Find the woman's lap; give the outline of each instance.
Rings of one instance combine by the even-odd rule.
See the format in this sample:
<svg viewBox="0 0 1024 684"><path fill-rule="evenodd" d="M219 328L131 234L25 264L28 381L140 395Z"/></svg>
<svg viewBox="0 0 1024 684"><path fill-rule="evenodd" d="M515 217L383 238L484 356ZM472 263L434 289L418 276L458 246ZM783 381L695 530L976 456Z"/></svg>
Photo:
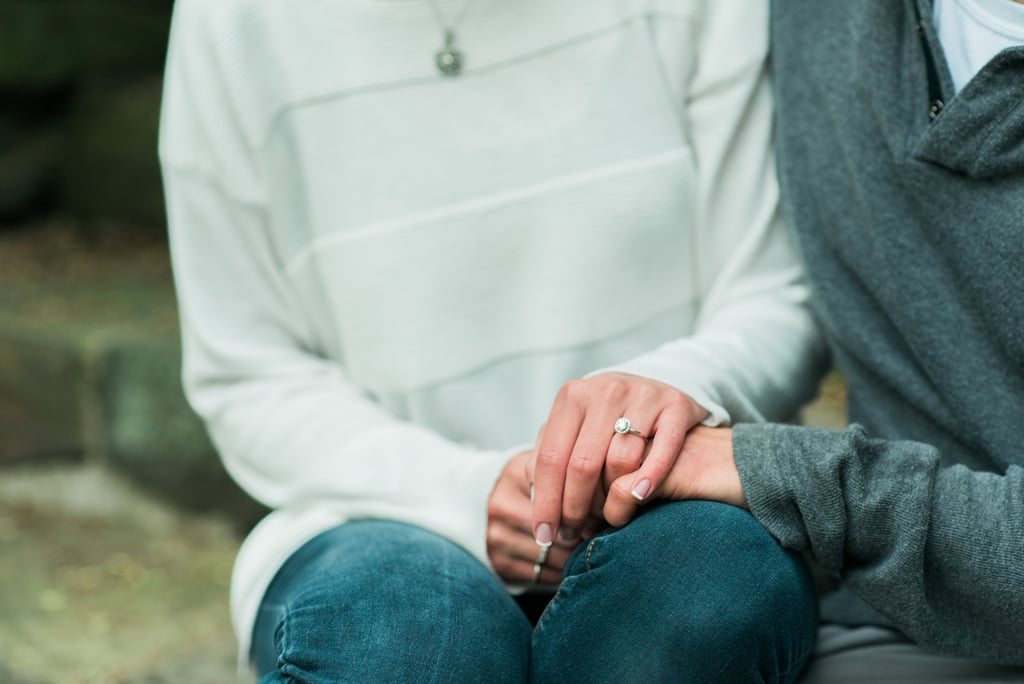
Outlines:
<svg viewBox="0 0 1024 684"><path fill-rule="evenodd" d="M253 636L253 659L264 682L295 681L322 683L384 681L522 681L527 665L521 654L528 651L531 626L494 576L460 547L421 528L388 521L358 521L337 527L316 537L290 558L269 588L258 615Z"/></svg>
<svg viewBox="0 0 1024 684"><path fill-rule="evenodd" d="M605 532L581 547L567 565L565 581L533 632L522 611L491 572L456 545L421 528L385 521L356 521L323 533L289 559L267 592L253 634L253 657L264 682L288 681L287 676L310 682L386 680L519 682L531 681L662 681L695 681L716 672L719 681L792 681L813 648L815 608L813 589L799 560L781 549L746 511L708 502L680 502L653 507L624 529Z"/></svg>

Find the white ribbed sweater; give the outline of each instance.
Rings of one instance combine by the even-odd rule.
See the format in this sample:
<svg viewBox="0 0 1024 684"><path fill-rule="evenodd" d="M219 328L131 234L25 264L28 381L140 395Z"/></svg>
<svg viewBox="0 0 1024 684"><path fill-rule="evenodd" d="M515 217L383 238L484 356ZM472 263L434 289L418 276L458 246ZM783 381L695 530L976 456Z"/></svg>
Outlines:
<svg viewBox="0 0 1024 684"><path fill-rule="evenodd" d="M770 147L771 107L765 76L766 2L761 0L477 0L457 29L467 68L457 79L438 76L432 60L442 36L427 3L416 0L177 0L169 56L160 145L182 322L186 393L206 423L230 473L251 495L275 509L244 541L232 583L232 612L243 655L262 593L287 555L319 531L360 516L412 522L451 538L485 563L486 499L508 455L533 440L562 382L607 367L654 378L689 392L712 413L707 423L786 417L813 391L817 338L798 268L779 216ZM458 3L443 2L447 15L458 14Z"/></svg>

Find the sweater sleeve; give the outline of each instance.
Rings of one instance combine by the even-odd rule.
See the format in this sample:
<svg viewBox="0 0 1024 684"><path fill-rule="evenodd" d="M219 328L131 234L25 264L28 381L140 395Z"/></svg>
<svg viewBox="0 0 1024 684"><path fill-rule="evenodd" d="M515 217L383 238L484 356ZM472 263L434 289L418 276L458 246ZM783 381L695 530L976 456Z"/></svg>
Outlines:
<svg viewBox="0 0 1024 684"><path fill-rule="evenodd" d="M315 503L335 505L348 517L383 517L411 522L433 530L462 545L486 563L485 536L487 498L509 454L468 448L422 427L395 418L347 380L344 366L322 354L306 310L282 270L275 244L258 162L244 135L241 98L233 97L237 84L204 33L208 24L194 17L198 3L188 3L176 14L166 75L161 145L172 254L182 325L185 389L191 404L203 418L230 474L255 498L273 508L300 508Z"/></svg>
<svg viewBox="0 0 1024 684"><path fill-rule="evenodd" d="M702 299L694 333L617 366L614 370L652 378L670 384L691 396L710 413L704 424L719 425L731 422L789 419L813 396L825 367L825 350L808 304L808 292L790 235L780 212L772 144L772 103L765 62L767 47L767 3L728 0L707 4L700 27L697 68L691 76L684 107L697 164L697 204L693 259L685 267L693 270Z"/></svg>
<svg viewBox="0 0 1024 684"><path fill-rule="evenodd" d="M972 471L962 466L941 467L938 450L920 442L869 440L858 425L842 432L775 425L746 425L735 428L733 440L736 463L752 514L787 548L811 551L815 560L831 573L839 573L852 590L917 642L933 650L1012 664L1024 664L1024 649L1020 636L1024 631L1024 469L1013 465L1002 474Z"/></svg>

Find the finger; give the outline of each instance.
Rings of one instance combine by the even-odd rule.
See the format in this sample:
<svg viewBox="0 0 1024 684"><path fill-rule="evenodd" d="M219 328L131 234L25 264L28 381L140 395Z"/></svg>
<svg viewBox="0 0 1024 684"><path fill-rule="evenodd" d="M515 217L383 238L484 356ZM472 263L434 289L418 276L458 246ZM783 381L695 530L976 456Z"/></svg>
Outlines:
<svg viewBox="0 0 1024 684"><path fill-rule="evenodd" d="M633 431L621 436L614 428L627 407L635 405L630 399L638 390L642 394L649 394L651 390L645 384L619 378L613 379L605 378L596 390L587 395L586 414L567 468L562 510L562 530L567 540L577 538L584 522L589 514L595 492L603 489L602 477L607 467L610 454L617 454L617 469L627 472L635 470L643 454L644 439L636 434L650 423L639 409L633 415L634 420L639 415L643 418ZM656 415L656 403L649 402L654 407L646 412L651 416ZM622 443L621 437L631 437L636 444Z"/></svg>
<svg viewBox="0 0 1024 684"><path fill-rule="evenodd" d="M638 512L639 508L654 497L649 497L645 500L639 500L632 494L631 490L633 475L626 475L614 481L609 489L602 512L603 518L613 527L622 527L632 520Z"/></svg>
<svg viewBox="0 0 1024 684"><path fill-rule="evenodd" d="M562 580L562 574L561 570L554 570L547 567L543 567L541 572L534 584L541 585L558 586Z"/></svg>
<svg viewBox="0 0 1024 684"><path fill-rule="evenodd" d="M498 551L526 559L535 558L545 550L551 559L565 559L581 540L566 540L556 538L551 546L539 547L532 534L528 508L525 509L525 516L521 513L524 509L518 506L502 506L494 502L489 507L489 519L487 532L488 554Z"/></svg>
<svg viewBox="0 0 1024 684"><path fill-rule="evenodd" d="M620 408L614 405L602 405L587 414L581 427L568 464L562 502L562 521L559 533L564 540L578 539L583 523L590 514L595 494L603 489L601 480L610 446L615 434L612 426L620 414Z"/></svg>
<svg viewBox="0 0 1024 684"><path fill-rule="evenodd" d="M525 477L525 481L529 483L530 487L530 497L532 503L533 497L535 472L536 464L536 446L544 441L544 434L547 423L545 422L541 427L533 449L529 450L530 456L523 461L523 468Z"/></svg>
<svg viewBox="0 0 1024 684"><path fill-rule="evenodd" d="M637 471L644 459L650 443L649 435L653 429L658 413L658 409L654 407L645 409L638 406L633 406L623 415L630 416L633 427L639 431L641 435L616 433L612 429L612 438L608 450L603 476L603 485L606 487L623 475Z"/></svg>
<svg viewBox="0 0 1024 684"><path fill-rule="evenodd" d="M538 434L535 440L535 444L540 442L543 438L545 429L547 424L546 420L544 423L542 423L538 431Z"/></svg>
<svg viewBox="0 0 1024 684"><path fill-rule="evenodd" d="M495 571L506 581L521 582L531 580L525 574L538 563L560 574L572 551L570 547L556 543L549 547L538 548L529 532L498 523L494 523L488 527L488 553Z"/></svg>
<svg viewBox="0 0 1024 684"><path fill-rule="evenodd" d="M685 402L674 402L667 405L658 416L653 429L653 434L646 457L631 479L629 491L632 496L639 501L645 501L661 486L682 450L687 433L695 422L696 417Z"/></svg>
<svg viewBox="0 0 1024 684"><path fill-rule="evenodd" d="M530 524L530 519L512 512L501 511L496 515L490 517L488 525L488 545L506 551L523 558L536 558L541 551L546 549L549 555L554 558L555 549L561 549L562 555L568 555L578 544L580 540L564 540L557 537L550 546L538 546L533 536Z"/></svg>
<svg viewBox="0 0 1024 684"><path fill-rule="evenodd" d="M603 516L603 509L604 501L602 498L602 511L596 516L590 516L584 524L581 534L581 543L588 541L597 534L607 529L609 525Z"/></svg>
<svg viewBox="0 0 1024 684"><path fill-rule="evenodd" d="M549 547L538 547L527 527L522 528L499 521L493 521L488 527L487 537L489 550L496 554L503 555L512 558L534 562L540 560L546 564L560 569L568 558L575 546L557 541Z"/></svg>
<svg viewBox="0 0 1024 684"><path fill-rule="evenodd" d="M532 531L537 544L548 545L552 543L561 521L562 502L567 466L584 419L583 408L574 395L576 385L568 382L559 393L537 446L533 477L534 489Z"/></svg>
<svg viewBox="0 0 1024 684"><path fill-rule="evenodd" d="M602 486L597 488L593 493L588 517L596 516L600 516L603 505L604 498L606 494L604 486Z"/></svg>
<svg viewBox="0 0 1024 684"><path fill-rule="evenodd" d="M536 563L524 561L517 559L509 563L505 572L498 572L503 580L511 584L532 584L557 586L561 581L562 577L561 570L545 565L541 566L540 572L535 581L535 575Z"/></svg>
<svg viewBox="0 0 1024 684"><path fill-rule="evenodd" d="M524 483L516 488L503 479L488 503L488 519L487 536L488 552L491 556L496 551L527 559L536 558L542 549L550 553L556 548L562 550L555 557L565 557L578 544L578 540L564 541L556 538L552 546L539 548L532 534L530 506L528 490L533 487Z"/></svg>
<svg viewBox="0 0 1024 684"><path fill-rule="evenodd" d="M580 539L580 543L588 540L601 531L609 527L603 517L603 509L606 497L606 494L603 487L599 487L595 493L590 511L581 529Z"/></svg>

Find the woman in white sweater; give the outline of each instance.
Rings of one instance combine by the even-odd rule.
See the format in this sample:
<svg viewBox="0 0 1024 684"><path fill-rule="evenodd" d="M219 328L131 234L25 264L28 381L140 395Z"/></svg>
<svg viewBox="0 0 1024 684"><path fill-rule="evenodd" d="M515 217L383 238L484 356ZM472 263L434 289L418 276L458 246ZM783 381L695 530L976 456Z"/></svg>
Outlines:
<svg viewBox="0 0 1024 684"><path fill-rule="evenodd" d="M644 675L644 681L794 677L809 654L814 628L813 596L799 562L782 551L747 514L715 505L672 504L650 510L610 538L625 549L613 556L643 561L642 571L612 567L594 587L565 581L559 604L575 610L549 610L535 631L512 597L525 586L557 587L567 558L596 530L593 518L540 530L530 516L533 445L561 387L611 392L637 381L683 417L673 429L790 416L813 391L821 357L799 270L778 211L770 145L771 107L765 73L767 2L747 0L465 0L219 0L177 0L172 31L160 145L183 330L186 390L237 483L274 510L246 539L235 566L231 606L242 654L269 681L511 681ZM587 422L580 431L642 456L644 439ZM632 420L659 444L652 416ZM594 486L563 490L576 507ZM616 594L641 580L627 607ZM562 412L552 418L560 430L575 429ZM546 482L566 474L549 461ZM596 452L597 470L614 465Z"/></svg>

